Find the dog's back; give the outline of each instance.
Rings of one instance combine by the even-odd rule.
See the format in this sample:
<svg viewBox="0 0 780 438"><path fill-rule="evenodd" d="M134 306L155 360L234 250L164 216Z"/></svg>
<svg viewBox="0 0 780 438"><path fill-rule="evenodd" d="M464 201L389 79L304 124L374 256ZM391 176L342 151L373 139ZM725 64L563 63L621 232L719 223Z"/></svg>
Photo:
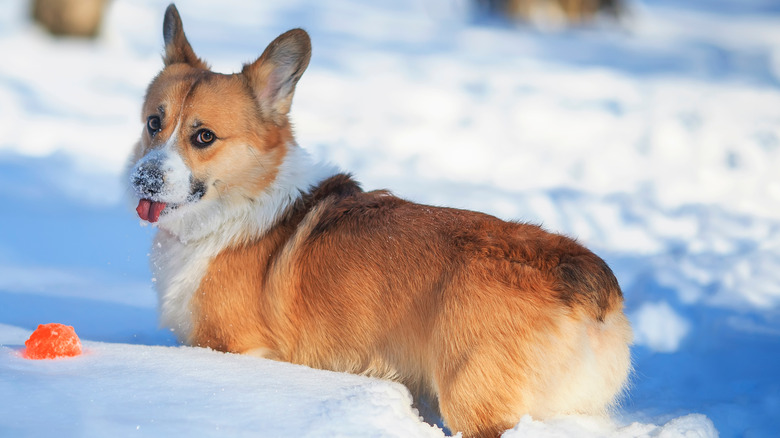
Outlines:
<svg viewBox="0 0 780 438"><path fill-rule="evenodd" d="M289 219L279 225L286 237L273 237L279 246L269 249L266 238L256 243L257 250L241 249L242 259L233 250L216 258L220 276L239 276L246 271L257 277L263 312L257 312L257 322L244 316L242 324L262 328L254 339L273 339L261 347L266 357L317 367L400 380L421 397L437 397L441 411L451 428L472 435L491 435L514 425L524 412L540 419L561 413L604 414L621 389L629 369L630 328L622 312L622 296L614 276L603 261L568 237L547 233L537 226L505 222L481 213L413 204L383 192L362 192L352 180L342 174L324 182L299 204ZM221 333L221 345L210 345L211 335L194 339L195 344L242 352L259 347L233 343L221 319L205 315L195 333ZM202 303L197 297L217 297L219 292L202 288L195 298L196 307L207 313L215 305ZM265 251L275 254L257 271L255 254ZM225 279L206 277L203 283L224 286ZM235 340L247 338L237 332ZM218 260L229 255L230 262Z"/></svg>

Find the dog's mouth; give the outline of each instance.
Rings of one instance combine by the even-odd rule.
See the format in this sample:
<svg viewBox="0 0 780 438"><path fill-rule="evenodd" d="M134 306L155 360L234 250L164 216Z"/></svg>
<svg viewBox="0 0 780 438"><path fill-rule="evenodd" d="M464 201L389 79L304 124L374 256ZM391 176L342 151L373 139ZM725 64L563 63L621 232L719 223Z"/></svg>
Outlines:
<svg viewBox="0 0 780 438"><path fill-rule="evenodd" d="M165 208L167 204L163 202L159 202L144 198L140 200L136 209L137 214L142 220L154 223L158 221L160 216L162 212Z"/></svg>
<svg viewBox="0 0 780 438"><path fill-rule="evenodd" d="M178 204L167 202L157 201L147 198L141 198L136 209L138 216L143 220L152 223L157 222L162 214L166 207L169 211L177 209L184 204ZM191 193L187 198L186 203L193 203L199 201L206 194L206 185L201 181L193 180L191 187Z"/></svg>

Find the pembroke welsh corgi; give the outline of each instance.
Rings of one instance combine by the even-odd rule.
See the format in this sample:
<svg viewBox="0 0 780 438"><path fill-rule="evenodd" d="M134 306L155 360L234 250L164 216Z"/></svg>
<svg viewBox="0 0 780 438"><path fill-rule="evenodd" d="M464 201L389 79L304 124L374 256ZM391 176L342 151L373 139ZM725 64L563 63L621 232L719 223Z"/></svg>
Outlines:
<svg viewBox="0 0 780 438"><path fill-rule="evenodd" d="M290 30L273 41L259 58L235 74L214 74L186 40L178 10L171 4L164 16L164 68L150 83L143 106L143 132L131 158L128 181L139 199L137 212L141 219L158 225L151 258L163 321L184 344L247 354L319 368L391 379L405 384L419 400L431 400L449 429L469 437L495 437L527 414L542 419L561 414L605 414L624 387L630 368L631 329L623 310L623 297L616 279L604 261L570 238L547 232L534 225L503 221L483 213L415 204L383 190L365 192L351 176L315 162L295 141L288 116L296 84L311 60L310 36L301 29Z"/></svg>

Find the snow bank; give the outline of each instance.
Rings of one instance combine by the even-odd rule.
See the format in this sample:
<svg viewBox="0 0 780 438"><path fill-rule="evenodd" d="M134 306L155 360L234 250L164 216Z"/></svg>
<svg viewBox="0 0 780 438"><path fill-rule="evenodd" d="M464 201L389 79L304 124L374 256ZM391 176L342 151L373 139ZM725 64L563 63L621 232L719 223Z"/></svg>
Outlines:
<svg viewBox="0 0 780 438"><path fill-rule="evenodd" d="M599 419L578 417L569 417L541 422L532 420L529 416L523 417L519 423L512 429L503 434L503 438L520 438L524 437L547 438L567 438L571 437L590 438L618 437L623 438L639 437L680 438L717 438L719 435L712 422L706 416L698 414L691 414L671 420L660 426L652 424L633 423L627 426L617 427L608 421Z"/></svg>
<svg viewBox="0 0 780 438"><path fill-rule="evenodd" d="M421 422L411 406L411 397L403 386L389 382L317 370L255 358L186 347L162 347L84 342L85 354L71 359L33 361L21 358L16 347L0 346L0 391L6 400L20 400L24 403L4 403L0 416L0 432L10 436L47 436L56 431L59 436L262 436L443 437L442 430ZM23 342L22 333L6 326L0 326L4 341Z"/></svg>

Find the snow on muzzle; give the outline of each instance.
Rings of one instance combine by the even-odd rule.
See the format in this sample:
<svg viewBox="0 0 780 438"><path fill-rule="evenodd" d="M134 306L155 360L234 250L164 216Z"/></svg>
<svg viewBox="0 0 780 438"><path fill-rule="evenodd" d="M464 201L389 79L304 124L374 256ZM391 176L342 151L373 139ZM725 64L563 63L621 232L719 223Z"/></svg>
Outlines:
<svg viewBox="0 0 780 438"><path fill-rule="evenodd" d="M157 222L168 205L174 205L199 199L203 194L203 184L194 184L192 175L188 168L178 154L164 149L158 149L150 152L136 163L130 175L132 187L140 199L136 211L141 219L152 223Z"/></svg>

